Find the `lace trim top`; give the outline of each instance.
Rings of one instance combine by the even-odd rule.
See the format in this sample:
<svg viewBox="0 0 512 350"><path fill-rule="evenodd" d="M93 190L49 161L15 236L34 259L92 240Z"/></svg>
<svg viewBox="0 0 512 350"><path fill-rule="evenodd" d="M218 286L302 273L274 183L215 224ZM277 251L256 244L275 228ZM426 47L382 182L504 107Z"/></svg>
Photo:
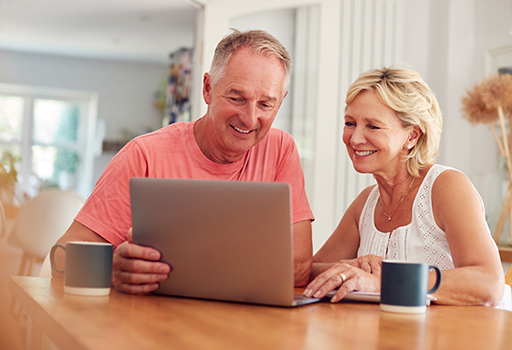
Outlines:
<svg viewBox="0 0 512 350"><path fill-rule="evenodd" d="M431 197L433 184L440 173L448 169L457 169L439 165L433 165L422 182L413 203L411 223L405 226L399 227L390 233L380 231L375 227L374 216L376 207L380 194L377 186L373 188L363 208L359 222L360 244L357 257L370 254L385 257L387 252L387 259L394 260L402 260L426 262L430 265L436 265L442 270L454 268L453 260L444 231L439 228L434 219ZM503 298L496 308L512 311L512 292L510 286L506 285ZM490 238L492 232L487 228ZM482 214L485 218L485 213L483 209Z"/></svg>
<svg viewBox="0 0 512 350"><path fill-rule="evenodd" d="M377 185L371 192L362 211L359 224L360 240L360 245L357 256L372 254L386 258L386 249L388 259L397 260L422 261L437 266L441 269L448 269L454 267L448 243L444 231L439 228L435 221L432 208L431 193L433 184L439 174L446 170L451 168L439 165L433 165L420 186L415 198L412 210L412 219L409 225L399 227L391 232L381 232L376 228L374 220L375 209L380 196Z"/></svg>

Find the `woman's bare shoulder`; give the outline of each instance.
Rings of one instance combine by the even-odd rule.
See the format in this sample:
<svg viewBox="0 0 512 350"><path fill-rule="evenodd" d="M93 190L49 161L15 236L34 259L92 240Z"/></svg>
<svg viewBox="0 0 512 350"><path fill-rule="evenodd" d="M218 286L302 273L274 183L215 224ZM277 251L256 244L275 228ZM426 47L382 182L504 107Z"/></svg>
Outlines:
<svg viewBox="0 0 512 350"><path fill-rule="evenodd" d="M358 218L371 192L377 185L375 184L369 186L362 190L359 194L354 200L350 206L349 209L358 215L356 215Z"/></svg>
<svg viewBox="0 0 512 350"><path fill-rule="evenodd" d="M438 193L444 193L444 197L446 194L461 191L466 191L470 189L474 190L474 187L469 179L465 174L458 170L454 169L447 169L440 173L434 182L432 189Z"/></svg>

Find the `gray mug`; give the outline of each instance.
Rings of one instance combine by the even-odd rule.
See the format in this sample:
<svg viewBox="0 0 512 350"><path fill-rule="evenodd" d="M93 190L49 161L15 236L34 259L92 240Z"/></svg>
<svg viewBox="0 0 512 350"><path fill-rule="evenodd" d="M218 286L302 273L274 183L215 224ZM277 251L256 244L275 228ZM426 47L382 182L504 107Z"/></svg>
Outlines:
<svg viewBox="0 0 512 350"><path fill-rule="evenodd" d="M52 268L56 271L64 274L64 291L69 294L84 295L108 295L110 292L112 269L113 251L113 245L109 243L74 241L70 241L65 244L57 244L53 246L50 252L50 260ZM58 267L55 261L55 252L60 248L66 252L65 263L65 267L62 269Z"/></svg>
<svg viewBox="0 0 512 350"><path fill-rule="evenodd" d="M439 288L441 281L441 271L437 266L429 265L426 263L395 260L384 260L382 264L381 287L381 299L380 303L381 310L385 311L403 313L422 313L426 311L427 299L427 294L433 293ZM436 283L432 289L428 289L429 270L432 269L436 272Z"/></svg>

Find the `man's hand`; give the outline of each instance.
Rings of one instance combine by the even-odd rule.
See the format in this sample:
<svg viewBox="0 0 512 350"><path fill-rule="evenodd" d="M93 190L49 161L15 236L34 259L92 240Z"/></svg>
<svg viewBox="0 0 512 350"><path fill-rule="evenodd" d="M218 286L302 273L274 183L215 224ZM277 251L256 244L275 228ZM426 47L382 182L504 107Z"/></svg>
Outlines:
<svg viewBox="0 0 512 350"><path fill-rule="evenodd" d="M112 282L115 288L123 292L133 294L143 294L150 293L159 287L158 282L167 279L171 269L170 265L158 261L161 257L161 253L153 248L140 246L133 243L133 235L131 227L128 232L128 240L119 245L115 250L113 260Z"/></svg>

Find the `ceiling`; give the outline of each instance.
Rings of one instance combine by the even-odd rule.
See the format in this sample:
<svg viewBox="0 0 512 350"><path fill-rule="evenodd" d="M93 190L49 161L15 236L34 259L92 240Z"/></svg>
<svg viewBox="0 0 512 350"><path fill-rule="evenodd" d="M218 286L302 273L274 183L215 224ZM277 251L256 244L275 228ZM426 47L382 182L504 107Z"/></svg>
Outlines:
<svg viewBox="0 0 512 350"><path fill-rule="evenodd" d="M191 1L181 0L0 0L0 50L6 50L107 59L115 59L146 62L167 63L170 53L182 47L192 47L197 7Z"/></svg>

